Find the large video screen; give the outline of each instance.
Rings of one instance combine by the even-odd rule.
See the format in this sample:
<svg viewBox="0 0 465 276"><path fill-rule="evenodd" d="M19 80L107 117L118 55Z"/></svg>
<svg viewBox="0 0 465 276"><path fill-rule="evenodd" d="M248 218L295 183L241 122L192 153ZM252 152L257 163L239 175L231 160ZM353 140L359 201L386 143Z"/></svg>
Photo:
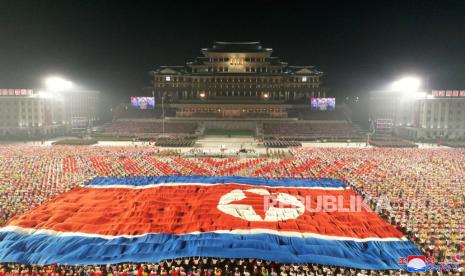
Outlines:
<svg viewBox="0 0 465 276"><path fill-rule="evenodd" d="M142 97L132 96L131 99L131 104L134 108L139 109L144 109L142 110L149 109L154 109L155 107L155 99L152 97Z"/></svg>
<svg viewBox="0 0 465 276"><path fill-rule="evenodd" d="M311 98L311 110L326 111L330 111L335 109L335 98Z"/></svg>

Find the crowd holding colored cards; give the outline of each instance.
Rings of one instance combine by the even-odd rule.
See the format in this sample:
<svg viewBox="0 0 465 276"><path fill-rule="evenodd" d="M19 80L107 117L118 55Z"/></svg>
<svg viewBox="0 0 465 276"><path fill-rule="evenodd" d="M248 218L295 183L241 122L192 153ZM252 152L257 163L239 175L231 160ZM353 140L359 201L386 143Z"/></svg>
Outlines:
<svg viewBox="0 0 465 276"><path fill-rule="evenodd" d="M197 175L218 176L231 175L273 178L280 178L284 177L317 179L326 178L342 179L359 194L363 195L374 208L379 199L388 203L389 207L382 210L381 216L397 227L407 236L428 256L439 262L445 261L458 262L463 268L465 259L465 152L461 150L443 149L383 149L361 148L302 148L291 149L291 156L280 158L192 158L160 156L153 147L80 147L68 146L38 147L22 145L1 145L0 150L0 225L4 225L12 217L23 213L95 177L104 176L125 177L155 175Z"/></svg>

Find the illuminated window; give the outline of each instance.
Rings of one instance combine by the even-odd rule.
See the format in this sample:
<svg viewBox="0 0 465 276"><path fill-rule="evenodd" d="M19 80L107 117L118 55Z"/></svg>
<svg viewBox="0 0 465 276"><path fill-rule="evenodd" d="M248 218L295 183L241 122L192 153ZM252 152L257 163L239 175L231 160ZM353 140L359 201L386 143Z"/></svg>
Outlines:
<svg viewBox="0 0 465 276"><path fill-rule="evenodd" d="M171 81L171 77L170 76L166 76L165 79L165 81Z"/></svg>
<svg viewBox="0 0 465 276"><path fill-rule="evenodd" d="M302 78L302 82L307 82L307 77L305 76L303 77Z"/></svg>

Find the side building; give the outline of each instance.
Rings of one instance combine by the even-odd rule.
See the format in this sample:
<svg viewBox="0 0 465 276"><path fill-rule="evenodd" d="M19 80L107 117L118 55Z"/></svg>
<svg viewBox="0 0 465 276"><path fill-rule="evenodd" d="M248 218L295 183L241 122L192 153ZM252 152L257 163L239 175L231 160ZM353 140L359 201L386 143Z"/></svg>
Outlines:
<svg viewBox="0 0 465 276"><path fill-rule="evenodd" d="M31 89L0 89L0 137L12 139L22 139L59 136L64 135L73 130L79 130L86 129L94 122L99 120L99 110L98 106L99 98L99 91L69 91L65 93L52 93Z"/></svg>
<svg viewBox="0 0 465 276"><path fill-rule="evenodd" d="M429 97L418 100L415 117L415 124L403 125L399 128L398 132L401 136L412 139L424 139L428 140L433 139L438 141L451 139L454 140L465 140L465 90L435 90ZM438 95L436 91L442 91Z"/></svg>
<svg viewBox="0 0 465 276"><path fill-rule="evenodd" d="M0 137L15 139L20 138L25 139L35 137L64 135L67 131L65 113L65 109L60 100L49 97L45 94L37 92L32 89L0 89Z"/></svg>
<svg viewBox="0 0 465 276"><path fill-rule="evenodd" d="M404 96L400 93L385 91L373 91L370 95L370 116L373 121L379 120L392 122L392 131L402 137L414 140L437 140L448 139L461 140L465 139L465 90L434 90L429 94L420 94L415 97Z"/></svg>

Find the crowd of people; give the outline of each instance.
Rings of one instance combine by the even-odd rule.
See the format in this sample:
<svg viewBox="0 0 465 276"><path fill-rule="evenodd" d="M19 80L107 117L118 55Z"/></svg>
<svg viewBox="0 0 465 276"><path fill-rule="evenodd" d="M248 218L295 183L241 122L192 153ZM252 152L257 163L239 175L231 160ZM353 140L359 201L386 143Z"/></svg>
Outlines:
<svg viewBox="0 0 465 276"><path fill-rule="evenodd" d="M269 178L291 177L296 178L335 178L344 180L358 193L364 196L374 208L379 199L389 203L389 208L383 209L381 215L404 232L428 257L438 262L450 261L459 263L462 268L465 264L465 151L457 149L399 149L377 148L292 148L289 155L258 158L188 158L180 156L166 156L152 146L124 147L104 147L60 146L46 147L22 145L0 145L0 226L13 216L24 212L96 176L114 176L119 177L153 175L226 175L257 176ZM80 267L66 270L70 276ZM295 272L281 275L301 275ZM345 276L347 272L332 274ZM29 275L33 272L29 266ZM324 275L319 272L313 275Z"/></svg>
<svg viewBox="0 0 465 276"><path fill-rule="evenodd" d="M302 143L298 141L291 141L276 139L266 139L264 142L264 146L268 148L282 148L297 147L301 147L302 145Z"/></svg>
<svg viewBox="0 0 465 276"><path fill-rule="evenodd" d="M465 142L463 141L440 141L439 144L445 146L453 148L465 148Z"/></svg>
<svg viewBox="0 0 465 276"><path fill-rule="evenodd" d="M389 135L374 135L369 138L370 145L380 147L404 148L414 148L419 146L415 144L415 143L395 136Z"/></svg>
<svg viewBox="0 0 465 276"><path fill-rule="evenodd" d="M0 276L11 275L18 275L37 276L41 275L98 276L159 276L157 275L166 276L305 276L309 275L313 276L322 275L347 276L358 275L395 275L406 276L411 274L406 272L402 272L397 270L375 271L360 269L327 266L323 266L315 264L297 264L293 265L279 264L273 262L256 259L226 259L193 257L185 258L165 260L158 263L135 263L73 266L60 264L56 265L39 266L15 264L0 264ZM460 275L460 272L454 272L449 269L450 275Z"/></svg>
<svg viewBox="0 0 465 276"><path fill-rule="evenodd" d="M156 146L165 147L190 147L194 146L196 140L192 138L176 137L161 137L156 139L155 144Z"/></svg>

